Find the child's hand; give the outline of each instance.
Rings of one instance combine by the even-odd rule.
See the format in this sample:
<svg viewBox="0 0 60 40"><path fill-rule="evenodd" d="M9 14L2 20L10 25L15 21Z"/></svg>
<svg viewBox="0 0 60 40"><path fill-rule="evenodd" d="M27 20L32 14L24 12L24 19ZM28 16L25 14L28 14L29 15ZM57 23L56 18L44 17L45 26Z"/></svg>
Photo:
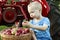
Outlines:
<svg viewBox="0 0 60 40"><path fill-rule="evenodd" d="M29 22L27 21L23 21L25 22L22 22L23 27L24 26L28 26Z"/></svg>

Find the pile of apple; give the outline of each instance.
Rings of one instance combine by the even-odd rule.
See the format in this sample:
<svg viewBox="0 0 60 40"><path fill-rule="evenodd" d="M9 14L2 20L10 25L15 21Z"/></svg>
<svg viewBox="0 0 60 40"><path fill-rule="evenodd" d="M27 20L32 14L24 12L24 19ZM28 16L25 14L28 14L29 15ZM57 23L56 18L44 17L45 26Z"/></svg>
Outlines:
<svg viewBox="0 0 60 40"><path fill-rule="evenodd" d="M10 35L14 35L18 36L22 34L26 34L29 33L29 29L27 28L10 28L5 30L4 29L3 34Z"/></svg>

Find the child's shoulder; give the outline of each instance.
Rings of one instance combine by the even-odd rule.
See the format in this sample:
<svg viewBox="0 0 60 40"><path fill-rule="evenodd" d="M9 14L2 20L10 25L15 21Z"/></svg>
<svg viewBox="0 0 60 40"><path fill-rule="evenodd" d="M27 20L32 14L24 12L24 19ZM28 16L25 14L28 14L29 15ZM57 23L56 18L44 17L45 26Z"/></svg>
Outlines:
<svg viewBox="0 0 60 40"><path fill-rule="evenodd" d="M50 28L50 21L48 17L44 17L43 22L44 23L48 25Z"/></svg>
<svg viewBox="0 0 60 40"><path fill-rule="evenodd" d="M47 17L43 17L44 20L49 20L49 18Z"/></svg>
<svg viewBox="0 0 60 40"><path fill-rule="evenodd" d="M50 21L48 17L43 17L43 20L41 21Z"/></svg>

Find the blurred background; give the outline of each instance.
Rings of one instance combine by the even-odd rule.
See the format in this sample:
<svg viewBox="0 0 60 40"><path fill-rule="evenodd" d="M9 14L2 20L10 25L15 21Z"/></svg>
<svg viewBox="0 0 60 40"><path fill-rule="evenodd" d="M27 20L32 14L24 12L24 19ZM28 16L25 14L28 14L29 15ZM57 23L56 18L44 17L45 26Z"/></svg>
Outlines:
<svg viewBox="0 0 60 40"><path fill-rule="evenodd" d="M50 11L48 17L50 20L51 24L50 33L51 31L51 36L53 40L60 40L60 0L47 0L47 1L49 5L51 10Z"/></svg>

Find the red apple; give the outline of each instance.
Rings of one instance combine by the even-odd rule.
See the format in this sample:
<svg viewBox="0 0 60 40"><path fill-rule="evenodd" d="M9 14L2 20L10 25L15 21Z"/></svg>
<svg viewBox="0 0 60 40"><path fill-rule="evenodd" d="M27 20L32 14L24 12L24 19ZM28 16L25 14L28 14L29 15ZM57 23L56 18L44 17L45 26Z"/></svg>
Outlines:
<svg viewBox="0 0 60 40"><path fill-rule="evenodd" d="M11 32L13 35L17 32L18 28L13 28L11 31Z"/></svg>
<svg viewBox="0 0 60 40"><path fill-rule="evenodd" d="M23 29L22 34L25 34L25 31Z"/></svg>
<svg viewBox="0 0 60 40"><path fill-rule="evenodd" d="M7 31L3 31L3 34L11 35L11 30L5 30Z"/></svg>
<svg viewBox="0 0 60 40"><path fill-rule="evenodd" d="M6 31L3 31L3 34L6 34Z"/></svg>
<svg viewBox="0 0 60 40"><path fill-rule="evenodd" d="M29 32L29 29L28 28L24 28L22 32L22 34L25 34Z"/></svg>
<svg viewBox="0 0 60 40"><path fill-rule="evenodd" d="M29 28L26 28L24 29L25 33L29 33Z"/></svg>
<svg viewBox="0 0 60 40"><path fill-rule="evenodd" d="M22 30L24 29L20 28L16 31L22 33Z"/></svg>
<svg viewBox="0 0 60 40"><path fill-rule="evenodd" d="M7 30L3 30L3 34L7 34L5 33L10 32L12 31L5 29Z"/></svg>
<svg viewBox="0 0 60 40"><path fill-rule="evenodd" d="M7 35L11 35L11 32L6 32Z"/></svg>
<svg viewBox="0 0 60 40"><path fill-rule="evenodd" d="M7 32L11 33L11 29L8 29L4 32Z"/></svg>
<svg viewBox="0 0 60 40"><path fill-rule="evenodd" d="M22 33L18 32L20 33L16 32L15 35L18 36Z"/></svg>

